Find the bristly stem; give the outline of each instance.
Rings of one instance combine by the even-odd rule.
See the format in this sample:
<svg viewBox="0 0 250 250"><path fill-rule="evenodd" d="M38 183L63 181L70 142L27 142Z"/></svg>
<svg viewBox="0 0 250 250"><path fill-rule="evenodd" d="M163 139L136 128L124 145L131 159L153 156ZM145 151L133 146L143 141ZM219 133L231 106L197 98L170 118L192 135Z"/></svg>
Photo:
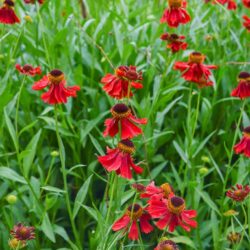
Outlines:
<svg viewBox="0 0 250 250"><path fill-rule="evenodd" d="M64 151L61 138L59 134L58 123L58 116L57 105L55 105L54 111L55 119L56 135L58 143L60 159L61 163L61 169L63 177L63 182L65 194L66 204L71 224L73 231L74 236L76 241L79 248L80 249L82 249L81 243L79 238L74 220L72 211L71 207L70 202L69 192L67 182L67 171L65 165L65 160L63 155L63 151Z"/></svg>

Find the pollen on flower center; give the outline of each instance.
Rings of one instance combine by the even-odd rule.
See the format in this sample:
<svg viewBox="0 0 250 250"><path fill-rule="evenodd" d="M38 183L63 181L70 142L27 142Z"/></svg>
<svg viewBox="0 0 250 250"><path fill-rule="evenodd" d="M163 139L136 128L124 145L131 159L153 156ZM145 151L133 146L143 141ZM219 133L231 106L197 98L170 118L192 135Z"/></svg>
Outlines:
<svg viewBox="0 0 250 250"><path fill-rule="evenodd" d="M111 112L113 117L119 119L121 119L127 117L131 114L131 112L128 106L124 105L126 104L119 103L112 107Z"/></svg>
<svg viewBox="0 0 250 250"><path fill-rule="evenodd" d="M134 154L135 148L133 142L128 139L123 139L125 140L121 140L118 144L118 148L122 151L126 153L132 154L133 152Z"/></svg>
<svg viewBox="0 0 250 250"><path fill-rule="evenodd" d="M132 220L136 220L142 216L143 211L142 207L138 204L135 204L131 205L127 208L126 213Z"/></svg>
<svg viewBox="0 0 250 250"><path fill-rule="evenodd" d="M160 242L158 246L158 249L161 250L178 250L178 249L177 245L172 241L170 240L167 240Z"/></svg>
<svg viewBox="0 0 250 250"><path fill-rule="evenodd" d="M168 198L167 206L170 212L174 213L175 214L180 214L185 208L185 201L180 197L174 196L169 199Z"/></svg>
<svg viewBox="0 0 250 250"><path fill-rule="evenodd" d="M184 0L168 0L169 6L172 7L178 8L182 6L182 1Z"/></svg>
<svg viewBox="0 0 250 250"><path fill-rule="evenodd" d="M249 126L245 128L244 128L243 132L244 136L248 137L249 139L250 137L250 126Z"/></svg>
<svg viewBox="0 0 250 250"><path fill-rule="evenodd" d="M190 54L189 57L189 62L196 63L200 64L204 62L205 58L205 56L199 52L194 52Z"/></svg>
<svg viewBox="0 0 250 250"><path fill-rule="evenodd" d="M250 83L250 74L247 72L242 72L238 75L238 79L239 81L243 80L248 82L249 81Z"/></svg>
<svg viewBox="0 0 250 250"><path fill-rule="evenodd" d="M48 77L51 83L53 84L57 84L61 82L63 79L64 81L64 76L63 72L57 69L55 69L51 71L48 75Z"/></svg>
<svg viewBox="0 0 250 250"><path fill-rule="evenodd" d="M173 190L170 184L169 183L165 183L161 185L161 189L162 188L164 192L164 195L167 199L169 195L169 194L173 192Z"/></svg>

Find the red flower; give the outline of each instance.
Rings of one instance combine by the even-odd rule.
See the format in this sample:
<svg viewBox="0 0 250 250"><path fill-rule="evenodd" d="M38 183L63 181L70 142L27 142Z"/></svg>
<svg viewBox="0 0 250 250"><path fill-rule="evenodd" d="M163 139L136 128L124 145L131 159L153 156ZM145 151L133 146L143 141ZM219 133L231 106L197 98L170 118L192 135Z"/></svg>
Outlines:
<svg viewBox="0 0 250 250"><path fill-rule="evenodd" d="M238 86L232 91L231 96L238 97L242 99L249 97L250 97L250 74L246 72L241 72L238 77Z"/></svg>
<svg viewBox="0 0 250 250"><path fill-rule="evenodd" d="M228 0L227 2L227 6L228 10L235 10L237 7L237 5L235 1L233 0Z"/></svg>
<svg viewBox="0 0 250 250"><path fill-rule="evenodd" d="M185 207L185 200L180 197L175 196L174 194L170 194L168 199L161 199L160 200L158 196L152 196L152 198L148 201L149 205L147 210L152 217L153 218L159 218L159 219L156 224L157 227L162 230L166 227L168 227L168 232L173 232L177 226L181 226L184 230L189 231L190 231L190 227L196 228L197 226L197 222L190 219L196 217L197 214L195 210L186 210Z"/></svg>
<svg viewBox="0 0 250 250"><path fill-rule="evenodd" d="M191 20L189 15L185 9L186 4L186 0L185 3L183 0L168 0L169 6L164 12L164 13L160 21L161 23L165 23L165 22L171 27L177 27L181 24L185 24L189 22Z"/></svg>
<svg viewBox="0 0 250 250"><path fill-rule="evenodd" d="M134 94L130 91L132 87L136 89L144 88L143 87L143 85L139 82L142 81L142 72L137 72L135 66L119 66L115 71L115 75L109 74L108 74L101 79L101 83L104 84L103 89L112 97L118 99L120 99L132 96Z"/></svg>
<svg viewBox="0 0 250 250"><path fill-rule="evenodd" d="M22 241L31 240L35 238L35 234L34 232L35 228L33 227L24 226L22 223L18 223L18 224L14 226L14 227L11 231L11 235L16 239Z"/></svg>
<svg viewBox="0 0 250 250"><path fill-rule="evenodd" d="M235 201L242 202L240 201L244 201L249 194L250 192L250 186L247 185L243 187L242 185L238 184L236 184L236 187L232 187L230 191L229 189L226 193L226 197L227 196Z"/></svg>
<svg viewBox="0 0 250 250"><path fill-rule="evenodd" d="M145 188L147 188L142 184L135 183L130 186L135 189L137 192L141 193L145 192Z"/></svg>
<svg viewBox="0 0 250 250"><path fill-rule="evenodd" d="M246 21L243 22L243 26L245 26L245 27L248 31L249 33L250 31L250 18L245 15L244 14L243 19Z"/></svg>
<svg viewBox="0 0 250 250"><path fill-rule="evenodd" d="M124 215L114 223L112 227L113 231L118 231L124 228L126 232L129 232L128 237L129 239L134 240L138 240L139 236L138 229L140 229L143 233L147 234L153 231L153 227L152 226L149 222L151 218L149 214L144 211L142 207L138 204L133 204L135 205L130 205L127 209Z"/></svg>
<svg viewBox="0 0 250 250"><path fill-rule="evenodd" d="M189 81L197 83L200 88L208 86L213 86L213 82L210 79L211 73L210 69L215 69L218 67L214 65L207 65L203 64L205 57L206 56L198 52L194 52L189 55L189 59L188 62L176 62L174 65L174 69L183 72L182 77L187 81Z"/></svg>
<svg viewBox="0 0 250 250"><path fill-rule="evenodd" d="M166 183L163 184L159 187L155 186L154 181L152 181L145 189L144 193L143 193L139 196L142 198L150 198L155 195L157 195L163 198L168 198L171 193L174 193L174 191L170 184Z"/></svg>
<svg viewBox="0 0 250 250"><path fill-rule="evenodd" d="M30 66L32 65L26 64L22 67L20 64L16 64L15 68L22 74L29 75L27 76L32 76L32 77L36 75L40 75L42 73L41 68L40 66L36 67L34 67Z"/></svg>
<svg viewBox="0 0 250 250"><path fill-rule="evenodd" d="M147 122L147 118L139 119L132 115L131 111L127 105L120 103L112 107L111 112L113 118L106 119L105 122L106 129L103 133L104 136L108 136L114 137L119 131L119 127L121 130L121 138L124 139L132 138L138 135L143 133L141 129L134 124L146 124Z"/></svg>
<svg viewBox="0 0 250 250"><path fill-rule="evenodd" d="M179 250L179 249L176 243L170 240L163 240L165 241L161 241L154 250Z"/></svg>
<svg viewBox="0 0 250 250"><path fill-rule="evenodd" d="M242 0L245 7L250 8L250 0Z"/></svg>
<svg viewBox="0 0 250 250"><path fill-rule="evenodd" d="M37 82L36 81L32 87L33 90L39 90L43 89L48 86L50 91L43 93L41 97L45 103L54 104L66 103L68 97L76 97L76 92L80 90L80 86L73 86L67 87L65 77L63 72L57 69L53 69L49 74L44 76L42 79Z"/></svg>
<svg viewBox="0 0 250 250"><path fill-rule="evenodd" d="M36 0L25 0L23 1L27 4L35 4ZM37 0L37 1L39 4L43 4L44 2L44 0Z"/></svg>
<svg viewBox="0 0 250 250"><path fill-rule="evenodd" d="M138 174L142 174L143 170L139 165L134 164L133 159L131 156L132 153L134 153L135 149L133 142L127 139L126 140L122 140L118 143L117 148L113 149L111 149L107 148L107 155L98 157L98 161L102 164L105 169L110 172L115 170L117 174L124 178L131 179L132 175L131 168Z"/></svg>
<svg viewBox="0 0 250 250"><path fill-rule="evenodd" d="M236 154L243 154L247 157L250 158L250 126L248 127L246 127L243 131L243 136L239 143L234 146L234 150Z"/></svg>
<svg viewBox="0 0 250 250"><path fill-rule="evenodd" d="M167 48L171 49L172 53L175 53L182 49L183 50L185 50L187 48L188 44L187 43L183 41L181 41L185 39L185 36L179 36L176 34L170 34L166 33L161 36L162 41L163 40L166 40L168 42L167 47Z"/></svg>
<svg viewBox="0 0 250 250"><path fill-rule="evenodd" d="M0 23L9 24L20 23L20 21L19 19L16 15L14 9L14 1L10 0L5 0L4 3L4 4L0 9Z"/></svg>

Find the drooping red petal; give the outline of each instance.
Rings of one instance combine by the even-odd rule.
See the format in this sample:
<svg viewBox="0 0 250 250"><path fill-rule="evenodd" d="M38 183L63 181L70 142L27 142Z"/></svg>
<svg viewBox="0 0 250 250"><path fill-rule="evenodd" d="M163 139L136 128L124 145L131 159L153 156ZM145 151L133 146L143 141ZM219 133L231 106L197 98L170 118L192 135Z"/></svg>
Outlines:
<svg viewBox="0 0 250 250"><path fill-rule="evenodd" d="M133 221L128 235L128 238L132 240L137 240L139 237L138 233L137 222L135 221Z"/></svg>
<svg viewBox="0 0 250 250"><path fill-rule="evenodd" d="M118 231L126 227L126 225L127 227L130 221L130 217L128 215L124 215L113 224L112 229L114 231Z"/></svg>
<svg viewBox="0 0 250 250"><path fill-rule="evenodd" d="M139 221L140 219L140 227L142 232L147 234L153 231L154 228L153 227L149 222L151 218L149 214L144 214L140 217Z"/></svg>
<svg viewBox="0 0 250 250"><path fill-rule="evenodd" d="M32 87L33 90L40 90L48 86L49 84L49 80L47 76L45 75L42 79L34 83L34 85Z"/></svg>

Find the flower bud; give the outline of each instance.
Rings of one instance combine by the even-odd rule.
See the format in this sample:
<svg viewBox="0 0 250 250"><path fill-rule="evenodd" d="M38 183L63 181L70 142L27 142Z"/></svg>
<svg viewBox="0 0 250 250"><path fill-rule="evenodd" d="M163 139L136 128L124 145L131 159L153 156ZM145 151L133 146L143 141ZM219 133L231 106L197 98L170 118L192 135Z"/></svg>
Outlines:
<svg viewBox="0 0 250 250"><path fill-rule="evenodd" d="M59 152L57 151L52 151L50 155L53 157L55 157L59 156Z"/></svg>
<svg viewBox="0 0 250 250"><path fill-rule="evenodd" d="M14 205L17 201L17 197L14 195L11 194L7 196L6 199L8 203L12 205L13 203Z"/></svg>

